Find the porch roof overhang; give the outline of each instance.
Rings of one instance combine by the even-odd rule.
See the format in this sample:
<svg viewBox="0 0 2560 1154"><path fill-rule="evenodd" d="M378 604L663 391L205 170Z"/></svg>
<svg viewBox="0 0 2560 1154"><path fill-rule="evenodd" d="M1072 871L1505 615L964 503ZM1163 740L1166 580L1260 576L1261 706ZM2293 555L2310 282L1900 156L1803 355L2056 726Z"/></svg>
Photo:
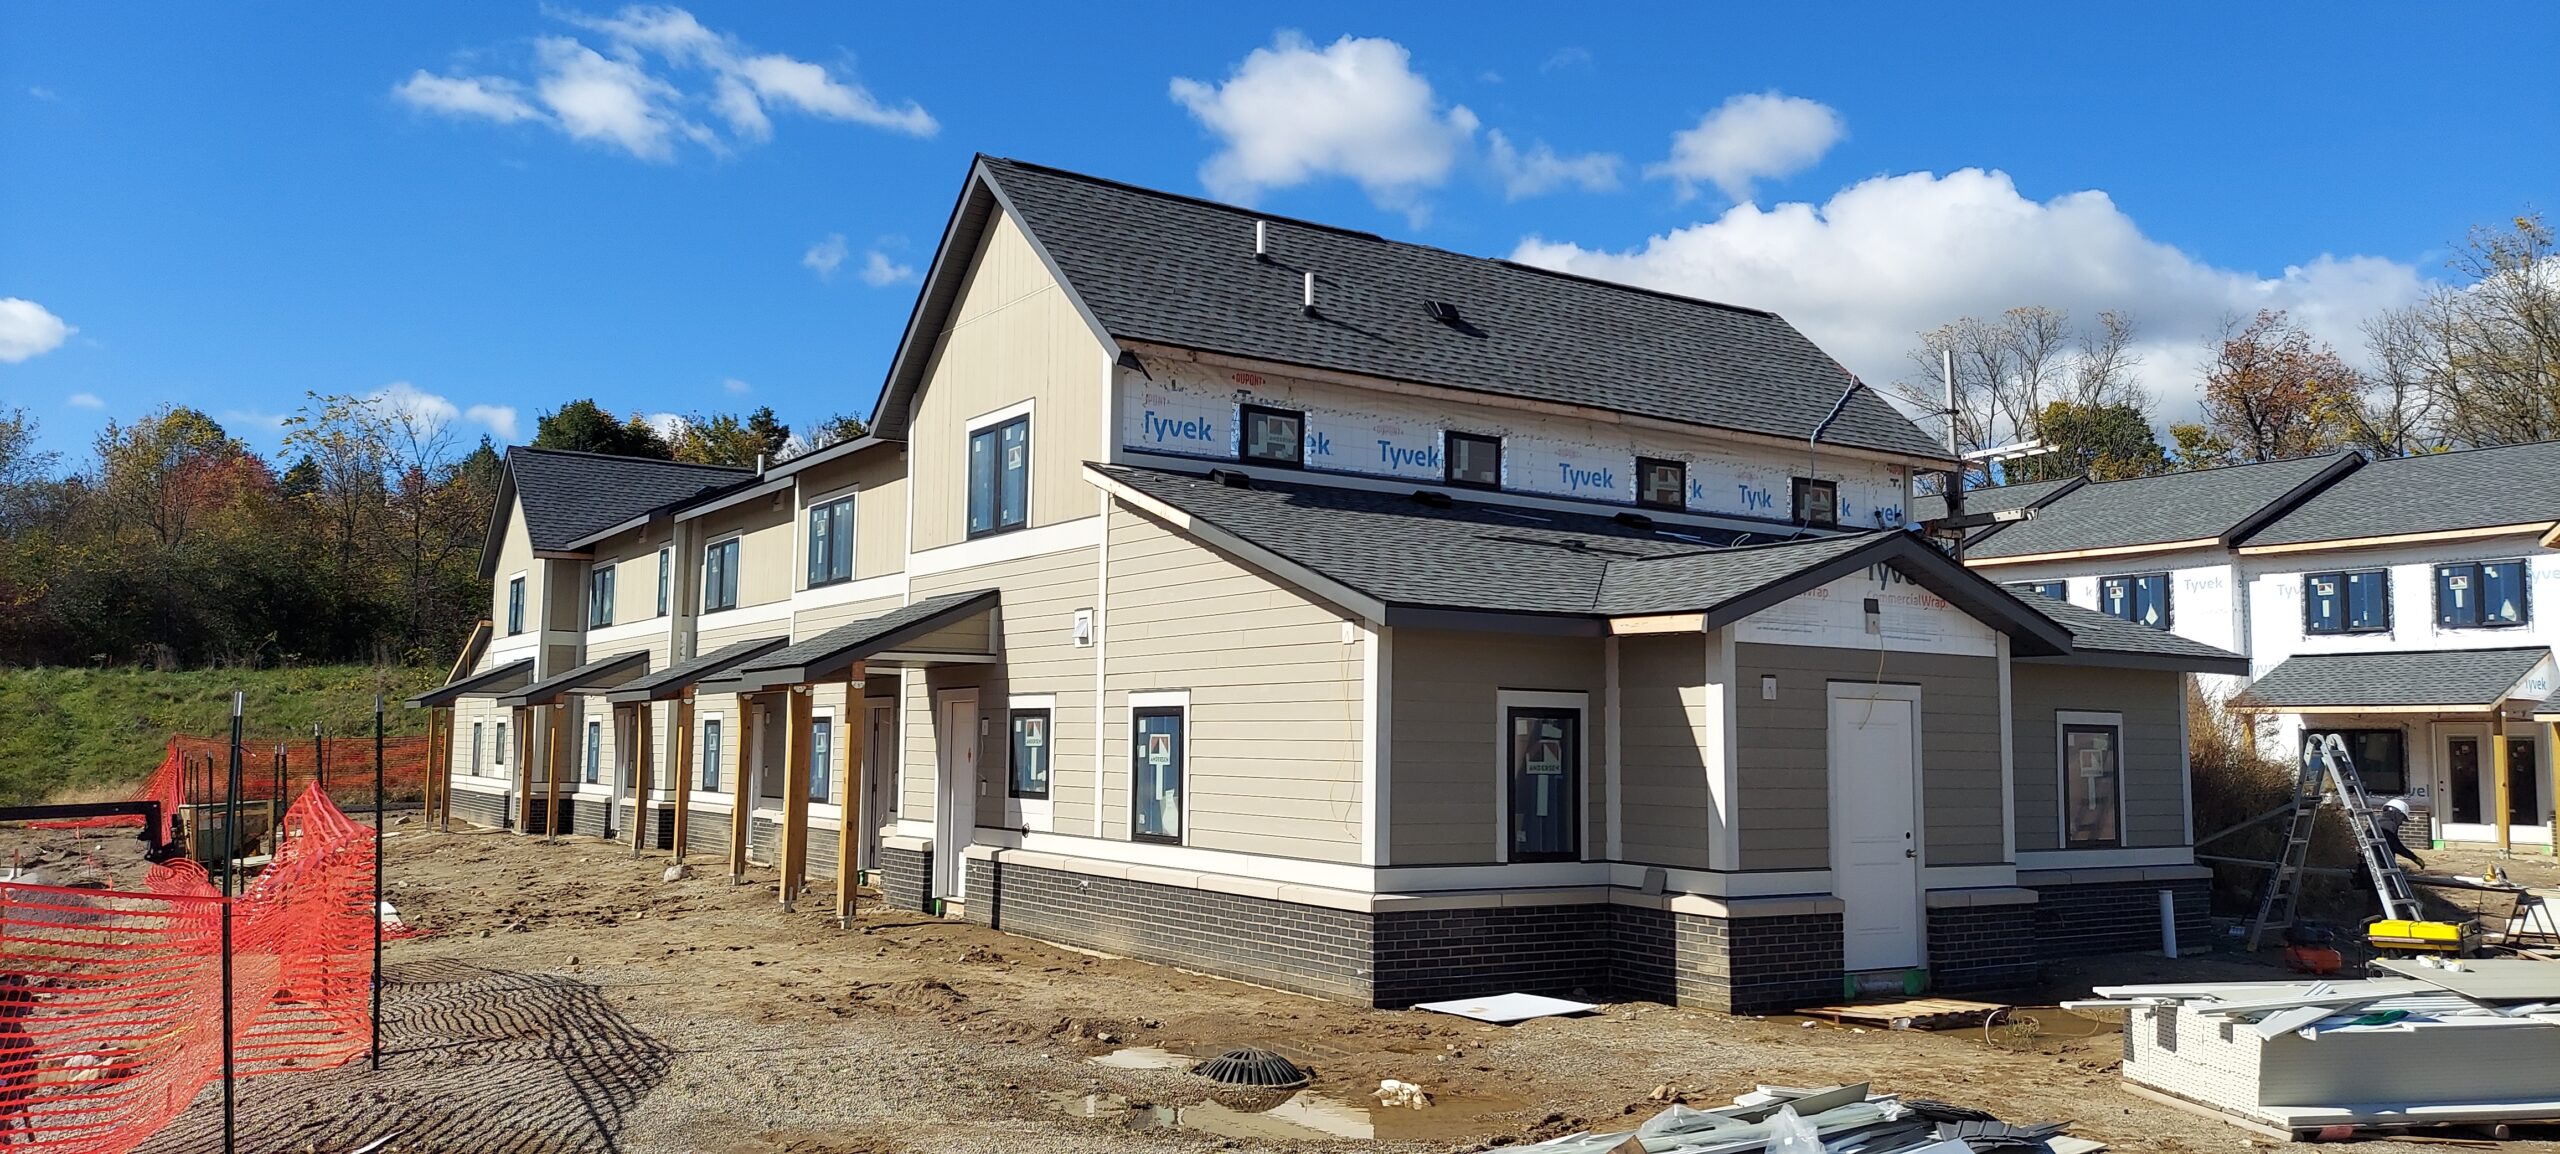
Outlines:
<svg viewBox="0 0 2560 1154"><path fill-rule="evenodd" d="M592 694L611 690L647 673L650 656L646 650L635 650L592 661L498 697L498 704L509 707L549 706L572 694Z"/></svg>
<svg viewBox="0 0 2560 1154"><path fill-rule="evenodd" d="M631 704L675 699L683 696L705 679L724 675L735 666L786 645L788 639L783 636L743 640L671 665L663 670L635 678L608 693L608 700L615 704Z"/></svg>
<svg viewBox="0 0 2560 1154"><path fill-rule="evenodd" d="M2509 710L2512 702L2538 703L2526 707L2538 710L2553 693L2553 657L2547 646L2492 649L2306 654L2287 659L2232 699L2233 709L2257 713L2374 714L2399 713L2452 714L2489 714Z"/></svg>
<svg viewBox="0 0 2560 1154"><path fill-rule="evenodd" d="M2551 696L2547 697L2533 708L2531 716L2536 721L2550 723L2560 723L2560 693L2555 693Z"/></svg>
<svg viewBox="0 0 2560 1154"><path fill-rule="evenodd" d="M407 699L406 704L414 708L445 708L466 696L494 696L514 691L530 682L535 662L528 657L480 672L455 679L444 685Z"/></svg>
<svg viewBox="0 0 2560 1154"><path fill-rule="evenodd" d="M702 691L751 693L844 679L859 665L872 662L912 666L992 663L997 660L998 635L991 617L1000 604L999 590L981 589L940 595L844 625L739 664L727 676L702 684Z"/></svg>

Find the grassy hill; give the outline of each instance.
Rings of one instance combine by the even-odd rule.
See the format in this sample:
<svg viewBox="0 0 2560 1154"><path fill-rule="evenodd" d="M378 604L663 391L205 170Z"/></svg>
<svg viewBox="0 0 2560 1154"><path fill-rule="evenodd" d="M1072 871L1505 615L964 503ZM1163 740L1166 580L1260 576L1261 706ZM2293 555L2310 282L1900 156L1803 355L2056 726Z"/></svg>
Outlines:
<svg viewBox="0 0 2560 1154"><path fill-rule="evenodd" d="M308 737L315 722L334 735L370 734L372 703L378 693L386 699L386 731L395 735L425 732L426 712L402 707L400 700L443 681L443 669L360 666L321 666L281 670L156 673L127 670L48 668L0 670L0 804L34 802L69 791L107 790L110 796L147 775L160 762L167 737L176 732L212 736L228 733L231 693L243 692L247 734L254 738Z"/></svg>

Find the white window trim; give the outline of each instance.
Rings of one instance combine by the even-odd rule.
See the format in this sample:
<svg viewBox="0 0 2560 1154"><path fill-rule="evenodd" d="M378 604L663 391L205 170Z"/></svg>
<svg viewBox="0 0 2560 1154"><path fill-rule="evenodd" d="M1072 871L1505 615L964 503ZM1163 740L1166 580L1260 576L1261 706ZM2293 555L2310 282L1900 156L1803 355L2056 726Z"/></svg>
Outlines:
<svg viewBox="0 0 2560 1154"><path fill-rule="evenodd" d="M722 752L726 752L734 736L725 723L727 719L724 711L704 711L696 716L693 731L687 735L693 743L697 758L686 786L691 796L691 804L701 804L707 800L726 811L730 794L724 789L703 790L701 784L704 766L712 764L712 760L698 757L704 752L704 739L709 723L720 723L722 730ZM724 765L721 769L724 787L728 782L727 769Z"/></svg>
<svg viewBox="0 0 2560 1154"><path fill-rule="evenodd" d="M492 747L492 767L500 772L490 775L502 778L508 776L505 772L508 765L507 754L509 748L510 736L509 732L510 722L503 717L492 722L493 729L496 739Z"/></svg>
<svg viewBox="0 0 2560 1154"><path fill-rule="evenodd" d="M1508 712L1513 708L1568 708L1578 711L1577 738L1577 790L1575 795L1577 859L1588 861L1592 850L1587 836L1589 820L1587 799L1591 774L1590 749L1591 712L1588 692L1497 690L1493 735L1493 775L1495 806L1493 862L1510 864L1509 807L1510 784Z"/></svg>
<svg viewBox="0 0 2560 1154"><path fill-rule="evenodd" d="M485 730L486 722L482 720L474 720L471 724L471 736L470 757L466 776L475 777L487 776L485 771L489 764L484 758Z"/></svg>
<svg viewBox="0 0 2560 1154"><path fill-rule="evenodd" d="M1130 691L1123 713L1124 730L1129 736L1130 772L1127 825L1130 843L1157 846L1188 846L1192 828L1188 809L1195 793L1193 786L1196 751L1194 741L1194 716L1191 706L1191 690ZM1139 710L1173 708L1181 710L1181 740L1182 780L1176 811L1177 836L1170 842L1139 839L1135 833L1136 793L1135 767L1136 749L1135 713ZM1101 795L1097 782L1097 802Z"/></svg>
<svg viewBox="0 0 2560 1154"><path fill-rule="evenodd" d="M679 587L672 577L674 545L672 541L658 547L655 553L658 571L655 606L657 610L651 615L653 619L663 619L674 614Z"/></svg>
<svg viewBox="0 0 2560 1154"><path fill-rule="evenodd" d="M736 529L705 539L702 544L697 563L699 579L697 592L699 601L697 613L700 617L707 618L720 613L732 612L743 606L744 587L742 579L738 581L740 604L717 610L708 607L707 598L710 588L708 576L708 559L711 552L723 544L738 542L737 561L732 566L732 577L738 576L735 571L742 568L745 557L743 545L744 529Z"/></svg>
<svg viewBox="0 0 2560 1154"><path fill-rule="evenodd" d="M617 604L620 592L619 560L592 562L589 567L585 592L587 603L582 627L588 630L611 628L620 621ZM614 619L601 623L594 622L596 576L600 573L611 573L612 595L605 602Z"/></svg>
<svg viewBox="0 0 2560 1154"><path fill-rule="evenodd" d="M2125 762L2125 725L2122 712L2057 710L2055 716L2057 850L2073 852L2124 849L2129 839L2129 772ZM2116 811L2118 835L2113 846L2073 846L2069 841L2069 768L2066 729L2073 725L2111 727L2115 730L2116 768Z"/></svg>
<svg viewBox="0 0 2560 1154"><path fill-rule="evenodd" d="M1042 448L1035 411L1035 399L1027 399L971 418L965 424L961 452L964 474L960 481L963 510L962 539L966 541L1021 533L1037 527L1033 514L1036 472ZM1017 417L1026 418L1026 434L1028 450L1024 471L1024 523L1017 529L992 531L974 538L969 535L967 522L968 478L966 474L968 441L985 429L1011 421Z"/></svg>
<svg viewBox="0 0 2560 1154"><path fill-rule="evenodd" d="M1008 713L1005 738L1006 758L1006 805L1008 824L1018 828L1048 832L1054 829L1054 798L1059 789L1057 736L1058 708L1055 694L1011 695L1007 702ZM1014 768L1011 759L1013 750L1012 713L1027 710L1047 711L1049 718L1049 748L1050 796L1043 798L1019 798L1012 794ZM1188 713L1186 709L1185 721L1187 750Z"/></svg>
<svg viewBox="0 0 2560 1154"><path fill-rule="evenodd" d="M864 513L864 503L860 496L861 484L853 483L808 497L801 502L796 519L794 555L801 561L795 579L795 591L803 592L831 590L846 585L860 583L861 557L858 528ZM812 542L809 530L809 512L840 500L850 500L852 504L848 521L848 530L854 533L847 580L820 586L809 585L808 564Z"/></svg>
<svg viewBox="0 0 2560 1154"><path fill-rule="evenodd" d="M509 626L501 636L508 638L538 636L542 631L540 614L533 604L533 596L530 586L530 570L519 570L507 577L499 587L508 591L508 610L512 612L516 607L512 593L518 583L522 583L524 594L521 602L523 615L531 619L532 628L517 628L518 622L509 619L502 623Z"/></svg>
<svg viewBox="0 0 2560 1154"><path fill-rule="evenodd" d="M573 788L578 791L611 790L612 784L605 762L609 736L607 720L583 712L579 718L582 725L578 750L578 767ZM595 754L592 767L597 779L591 782L586 779L591 764L587 755L591 748ZM588 739L589 733L593 735L592 745Z"/></svg>
<svg viewBox="0 0 2560 1154"><path fill-rule="evenodd" d="M822 719L829 723L831 746L824 765L818 764L813 745L812 763L810 770L812 783L818 782L821 771L826 775L829 801L823 802L811 800L807 807L813 821L821 817L841 821L841 783L835 779L842 752L841 744L845 739L845 727L839 723L839 708L832 705L812 705L812 723Z"/></svg>

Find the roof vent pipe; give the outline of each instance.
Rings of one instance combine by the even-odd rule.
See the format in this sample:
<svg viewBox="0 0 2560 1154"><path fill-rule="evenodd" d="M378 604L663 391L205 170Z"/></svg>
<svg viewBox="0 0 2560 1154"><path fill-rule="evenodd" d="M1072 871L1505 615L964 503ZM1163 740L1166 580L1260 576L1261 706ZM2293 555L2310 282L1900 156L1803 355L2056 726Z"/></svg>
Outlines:
<svg viewBox="0 0 2560 1154"><path fill-rule="evenodd" d="M767 467L767 454L759 451L755 460L755 474L760 478L765 475Z"/></svg>
<svg viewBox="0 0 2560 1154"><path fill-rule="evenodd" d="M1316 275L1311 271L1303 273L1302 310L1307 315L1312 316L1317 314L1316 295Z"/></svg>
<svg viewBox="0 0 2560 1154"><path fill-rule="evenodd" d="M1254 254L1257 260L1267 260L1269 256L1268 235L1268 222L1257 220L1254 226Z"/></svg>

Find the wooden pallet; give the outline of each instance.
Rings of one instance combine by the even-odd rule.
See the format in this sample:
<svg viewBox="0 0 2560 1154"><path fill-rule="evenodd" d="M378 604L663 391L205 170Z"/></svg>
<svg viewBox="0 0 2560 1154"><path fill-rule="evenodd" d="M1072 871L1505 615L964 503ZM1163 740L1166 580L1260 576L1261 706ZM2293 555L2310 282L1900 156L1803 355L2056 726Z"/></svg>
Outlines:
<svg viewBox="0 0 2560 1154"><path fill-rule="evenodd" d="M1865 1002L1798 1009L1798 1013L1843 1024L1891 1028L1895 1022L1907 1020L1910 1028L1929 1030L1969 1027L1981 1024L1987 1016L2003 1007L1997 1004L1939 998L1923 998L1892 1001Z"/></svg>

